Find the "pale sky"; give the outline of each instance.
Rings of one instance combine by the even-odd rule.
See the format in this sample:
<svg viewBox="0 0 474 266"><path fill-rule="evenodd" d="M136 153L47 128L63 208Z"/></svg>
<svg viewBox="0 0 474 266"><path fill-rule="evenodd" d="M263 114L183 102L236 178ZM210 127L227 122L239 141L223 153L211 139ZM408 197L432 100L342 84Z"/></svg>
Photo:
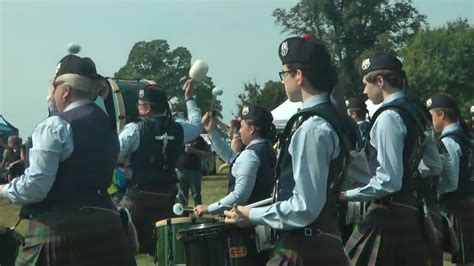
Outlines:
<svg viewBox="0 0 474 266"><path fill-rule="evenodd" d="M209 64L209 74L216 85L224 90L222 99L224 119L228 120L236 109L237 95L242 92L243 83L256 80L260 85L269 80L277 80L281 65L277 53L277 47L282 40L287 37L275 23L271 13L276 8L289 8L297 4L296 0L170 0L114 1L110 0L92 1L71 1L45 0L27 1L18 0L10 1L0 0L0 113L20 129L20 136L25 137L30 135L35 124L47 117L46 97L48 82L53 75L58 60L66 54L66 44L73 42L81 45L82 49L79 55L91 57L95 61L99 73L110 77L125 64L132 46L139 41L150 41L156 39L166 39L172 49L181 46L188 48L193 56L192 60L201 59ZM474 20L474 0L415 0L414 5L422 13L428 16L428 23L433 26L439 26L459 17L467 18L471 24Z"/></svg>

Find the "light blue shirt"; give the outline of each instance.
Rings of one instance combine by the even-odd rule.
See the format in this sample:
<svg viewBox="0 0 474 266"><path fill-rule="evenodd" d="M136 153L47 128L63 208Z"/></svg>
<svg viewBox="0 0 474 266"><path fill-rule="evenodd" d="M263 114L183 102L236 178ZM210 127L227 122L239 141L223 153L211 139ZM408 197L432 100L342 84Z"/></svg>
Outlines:
<svg viewBox="0 0 474 266"><path fill-rule="evenodd" d="M189 120L186 120L180 117L174 120L181 125L183 129L184 139L184 143L190 142L200 136L202 131L201 124L201 110L197 106L196 101L194 99L186 101L186 103ZM125 163L129 160L129 155L134 152L139 148L140 144L140 135L139 128L137 123L128 123L122 130L119 135L120 149L119 158L119 162Z"/></svg>
<svg viewBox="0 0 474 266"><path fill-rule="evenodd" d="M312 116L303 122L299 128L294 132L289 145L288 150L292 158L293 176L295 183L292 196L288 200L277 202L269 206L250 209L249 217L252 223L267 225L276 229L292 229L306 226L312 222L318 217L326 202L326 196L327 182L329 171L330 161L338 157L340 152L340 148L339 139L335 131L327 121L317 116ZM303 109L328 102L328 94L321 94L311 97L303 102Z"/></svg>
<svg viewBox="0 0 474 266"><path fill-rule="evenodd" d="M45 199L55 181L59 163L69 158L74 149L73 134L71 127L68 122L57 116L51 116L36 126L33 132L32 137L33 146L29 151L29 166L23 175L16 178L5 187L3 191L3 197L16 204L27 204L36 203ZM92 103L88 100L80 100L72 103L64 110L65 112L85 104Z"/></svg>
<svg viewBox="0 0 474 266"><path fill-rule="evenodd" d="M346 191L346 195L349 201L368 201L383 198L400 190L402 186L403 170L403 159L404 139L407 133L406 127L402 118L396 111L388 109L379 114L370 132L370 144L374 147L377 152L377 158L378 166L374 174L367 185L362 187L356 188ZM426 176L436 174L440 174L442 170L442 163L436 146L431 137L426 137L423 149L423 158L418 168L422 176ZM403 90L392 94L384 100L382 106L398 99L406 96ZM425 135L433 134L431 128Z"/></svg>
<svg viewBox="0 0 474 266"><path fill-rule="evenodd" d="M443 172L441 175L438 186L438 194L441 195L445 193L452 192L458 188L459 176L460 159L462 155L462 150L458 143L449 137L445 137L441 139L447 150L448 151L449 157L448 163L443 170ZM461 130L459 123L453 123L443 129L441 137L447 134L452 132Z"/></svg>
<svg viewBox="0 0 474 266"><path fill-rule="evenodd" d="M217 131L214 131L209 134L212 149L226 162L231 163L235 158L235 160L231 169L231 174L236 178L235 183L234 190L218 201L209 205L208 208L209 213L214 214L223 213L223 211L231 208L235 204L242 205L246 204L254 188L258 170L260 165L260 159L255 151L248 148L258 143L268 142L266 140L261 138L252 140L240 154L235 153L231 150L230 146L225 143L220 135Z"/></svg>

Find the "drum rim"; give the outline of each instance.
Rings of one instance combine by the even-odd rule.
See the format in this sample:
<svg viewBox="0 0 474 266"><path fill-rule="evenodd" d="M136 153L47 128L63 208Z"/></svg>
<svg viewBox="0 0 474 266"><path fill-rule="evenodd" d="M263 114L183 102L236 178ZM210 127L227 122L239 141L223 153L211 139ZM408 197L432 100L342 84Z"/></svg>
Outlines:
<svg viewBox="0 0 474 266"><path fill-rule="evenodd" d="M208 222L212 222L215 220L211 218L202 217L198 218L186 217L175 217L173 218L169 218L161 220L156 222L155 226L158 227L164 226L168 224L168 220L170 220L169 224L178 224L191 223L196 224Z"/></svg>

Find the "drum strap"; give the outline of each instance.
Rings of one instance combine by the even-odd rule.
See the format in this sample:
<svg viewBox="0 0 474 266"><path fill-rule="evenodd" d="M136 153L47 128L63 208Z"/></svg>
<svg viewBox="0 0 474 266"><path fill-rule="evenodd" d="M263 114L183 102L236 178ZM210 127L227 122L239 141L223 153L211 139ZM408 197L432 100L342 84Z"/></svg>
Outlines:
<svg viewBox="0 0 474 266"><path fill-rule="evenodd" d="M112 95L113 91L107 78L106 79L107 83L112 93L109 93L107 97L104 100L104 104L107 114L109 118L110 125L112 129L117 130L116 118L116 114Z"/></svg>
<svg viewBox="0 0 474 266"><path fill-rule="evenodd" d="M22 218L18 218L20 219L18 220L13 228L13 230L17 228L17 227L23 219Z"/></svg>

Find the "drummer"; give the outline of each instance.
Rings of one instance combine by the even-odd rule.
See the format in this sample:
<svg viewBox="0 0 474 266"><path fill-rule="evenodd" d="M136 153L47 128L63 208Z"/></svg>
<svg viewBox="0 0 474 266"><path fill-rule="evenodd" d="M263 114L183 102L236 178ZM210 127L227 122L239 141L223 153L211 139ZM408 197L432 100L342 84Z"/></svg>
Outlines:
<svg viewBox="0 0 474 266"><path fill-rule="evenodd" d="M453 263L465 265L472 265L474 262L474 183L472 179L472 169L469 161L472 155L472 150L469 137L469 130L467 125L463 120L458 105L453 97L445 93L441 93L433 96L427 101L427 106L431 114L434 127L437 132L441 134L440 138L449 153L451 167L454 171L453 177L442 175L438 186L438 190L441 207L450 215L454 217L454 228L460 244L459 250L453 253L451 259Z"/></svg>
<svg viewBox="0 0 474 266"><path fill-rule="evenodd" d="M317 115L311 115L301 120L290 119L285 130L294 129L293 133L285 137L277 168L277 175L279 182L277 202L267 207L251 208L239 206L225 212L227 223L232 223L242 227L258 224L268 225L277 230L277 241L268 265L348 265L349 262L345 254L335 215L335 191L330 190L341 170L342 151L340 138L334 129L342 127L337 112L330 102L329 94L337 81L337 74L331 63L331 57L322 43L298 37L285 39L280 45L278 51L282 66L280 76L289 100L293 102L303 101L303 110L325 113L329 120Z"/></svg>
<svg viewBox="0 0 474 266"><path fill-rule="evenodd" d="M153 255L155 251L153 237L154 223L159 220L173 216L172 209L177 193L177 178L175 170L175 164L179 156L184 151L184 142L188 142L199 136L201 132L201 126L200 119L201 113L192 95L192 85L189 79L183 86L190 121L176 120L172 118L167 96L163 88L156 87L140 89L137 106L140 117L140 122L127 124L119 135L120 147L119 162L126 164L127 189L120 204L131 211L133 221L136 227L140 245L140 252Z"/></svg>
<svg viewBox="0 0 474 266"><path fill-rule="evenodd" d="M230 164L228 194L223 198L209 205L199 205L194 208L195 215L201 216L207 213L214 214L223 213L223 211L229 209L235 204L243 205L255 202L271 197L273 186L274 169L276 161L275 153L269 140L275 133L272 114L262 106L254 104L242 107L239 133L243 144L247 146L242 152L236 153L224 142L216 127L218 118L212 117L211 113L207 113L202 120L205 128L209 135L213 150L217 152L220 157Z"/></svg>

